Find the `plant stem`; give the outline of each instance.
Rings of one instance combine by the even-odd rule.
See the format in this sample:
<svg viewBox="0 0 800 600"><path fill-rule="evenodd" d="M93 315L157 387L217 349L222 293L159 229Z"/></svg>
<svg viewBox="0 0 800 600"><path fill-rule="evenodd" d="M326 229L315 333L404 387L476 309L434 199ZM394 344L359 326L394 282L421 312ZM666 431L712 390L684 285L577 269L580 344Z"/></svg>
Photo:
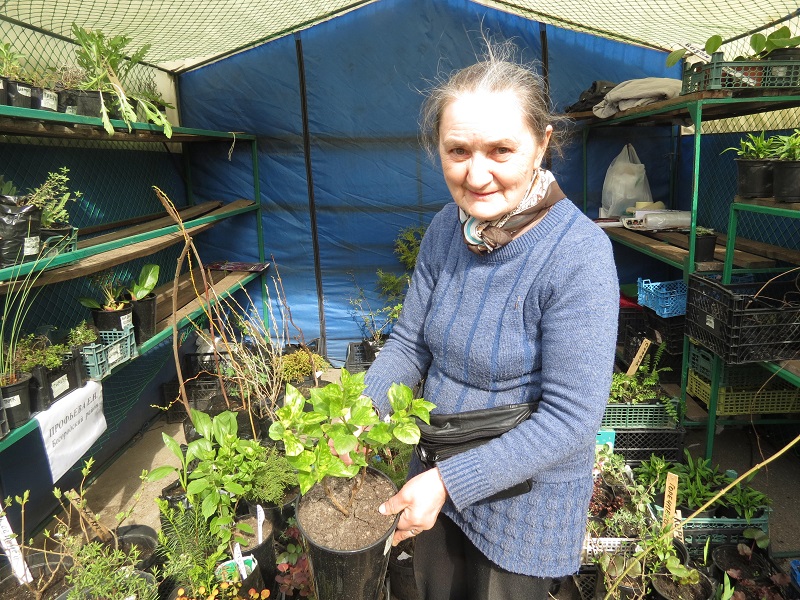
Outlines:
<svg viewBox="0 0 800 600"><path fill-rule="evenodd" d="M350 517L349 513L348 508L345 507L335 498L333 493L329 486L328 479L326 476L322 481L323 487L324 492L336 509L340 511L345 517ZM351 505L352 503L352 495L351 497Z"/></svg>

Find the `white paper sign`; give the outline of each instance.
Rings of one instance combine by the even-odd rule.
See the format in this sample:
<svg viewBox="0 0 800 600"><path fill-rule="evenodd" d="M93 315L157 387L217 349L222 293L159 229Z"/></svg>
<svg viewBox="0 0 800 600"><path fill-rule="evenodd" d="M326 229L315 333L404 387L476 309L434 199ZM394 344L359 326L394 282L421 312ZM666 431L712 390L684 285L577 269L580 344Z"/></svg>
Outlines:
<svg viewBox="0 0 800 600"><path fill-rule="evenodd" d="M36 414L34 418L38 421L50 465L53 482L57 482L85 453L107 428L103 410L102 386L99 382L89 381L84 387L67 394L47 410Z"/></svg>
<svg viewBox="0 0 800 600"><path fill-rule="evenodd" d="M33 579L27 565L24 561L19 545L5 514L0 517L0 543L12 567L14 574L21 583L31 583Z"/></svg>

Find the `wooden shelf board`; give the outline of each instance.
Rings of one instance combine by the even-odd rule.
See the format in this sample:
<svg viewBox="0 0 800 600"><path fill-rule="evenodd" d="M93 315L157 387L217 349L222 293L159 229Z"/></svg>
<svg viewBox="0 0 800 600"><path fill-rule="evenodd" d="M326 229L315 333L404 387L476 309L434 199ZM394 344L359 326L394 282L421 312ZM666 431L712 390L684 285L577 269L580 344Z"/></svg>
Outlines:
<svg viewBox="0 0 800 600"><path fill-rule="evenodd" d="M777 201L773 198L745 198L738 196L734 196L734 202L740 204L746 204L776 208L788 210L795 210L800 211L800 202L781 202Z"/></svg>
<svg viewBox="0 0 800 600"><path fill-rule="evenodd" d="M734 253L733 264L738 267L755 269L762 268L770 268L775 266L775 261L771 259L755 253L751 253L735 248ZM686 234L675 232L661 232L649 234L657 239L668 242L673 245L686 250L686 257L688 253L689 240ZM720 264L717 270L721 270L725 257L725 247L724 243L717 243L715 250L714 257ZM718 236L718 242L723 242L727 239L723 236Z"/></svg>

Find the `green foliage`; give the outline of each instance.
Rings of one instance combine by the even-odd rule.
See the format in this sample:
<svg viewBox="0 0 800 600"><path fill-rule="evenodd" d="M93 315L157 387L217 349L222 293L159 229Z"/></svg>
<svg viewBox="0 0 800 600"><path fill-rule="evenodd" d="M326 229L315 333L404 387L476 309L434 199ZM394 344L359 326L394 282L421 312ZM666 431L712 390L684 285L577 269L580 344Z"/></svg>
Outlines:
<svg viewBox="0 0 800 600"><path fill-rule="evenodd" d="M88 597L109 600L126 600L133 597L139 600L155 600L158 594L155 580L150 581L133 572L138 561L138 550L134 547L128 552L118 549L111 548L97 541L81 544L74 553L72 566L66 576L66 581L74 587L69 593L68 598L81 599Z"/></svg>
<svg viewBox="0 0 800 600"><path fill-rule="evenodd" d="M724 497L719 501L721 505L734 508L738 516L743 518L749 523L757 511L762 510L771 504L771 499L761 492L747 485L742 485L741 483L736 485L726 493Z"/></svg>
<svg viewBox="0 0 800 600"><path fill-rule="evenodd" d="M172 127L168 120L148 98L133 92L128 93L125 88L127 78L132 69L143 60L150 48L148 43L128 57L126 49L132 40L127 36L121 35L106 37L102 31L84 29L73 22L72 32L76 42L79 46L76 50L77 64L85 71L86 77L82 85L83 89L94 90L113 95L123 120L131 131L131 123L137 119L131 100L136 100L144 112L147 120L162 127L167 138L172 136ZM105 99L101 93L101 117L105 129L109 135L113 135L114 129L109 117Z"/></svg>
<svg viewBox="0 0 800 600"><path fill-rule="evenodd" d="M763 130L757 135L751 132L746 134L740 141L739 146L726 148L722 153L729 151L734 151L740 157L744 159L768 159L774 157L775 147L776 143L774 137L765 138L765 133Z"/></svg>
<svg viewBox="0 0 800 600"><path fill-rule="evenodd" d="M267 450L261 463L257 465L254 472L250 489L243 497L248 502L261 504L279 504L285 495L286 490L298 485L297 476L285 456L274 448Z"/></svg>
<svg viewBox="0 0 800 600"><path fill-rule="evenodd" d="M750 36L749 44L752 54L748 55L741 55L734 58L735 61L750 61L763 59L776 49L783 48L797 47L800 43L800 36L792 37L788 26L783 26L766 35L758 32ZM718 51L724 41L720 35L716 34L709 37L704 44L704 51L711 55ZM669 53L666 58L666 67L672 67L690 51L681 48Z"/></svg>
<svg viewBox="0 0 800 600"><path fill-rule="evenodd" d="M66 208L68 202L73 202L81 198L82 193L76 190L73 196L68 187L69 179L68 175L69 169L65 166L60 168L58 172L49 172L45 182L38 187L29 191L26 202L42 210L41 223L42 227L48 228L58 224L69 224L70 216Z"/></svg>
<svg viewBox="0 0 800 600"><path fill-rule="evenodd" d="M366 296L364 289L356 284L357 296L349 300L350 305L354 308L353 314L361 320L360 327L364 339L368 339L379 345L383 344L384 338L398 318L402 309L402 303L385 306L379 309L373 310ZM382 271L378 270L378 274L380 279Z"/></svg>
<svg viewBox="0 0 800 600"><path fill-rule="evenodd" d="M41 365L48 369L59 369L63 364L63 356L69 353L69 347L62 344L52 344L46 337L29 334L19 340L17 347L17 361L19 372L29 372L35 367Z"/></svg>
<svg viewBox="0 0 800 600"><path fill-rule="evenodd" d="M106 270L90 275L88 278L89 282L101 293L101 300L99 301L94 298L82 297L78 299L81 305L91 309L110 311L119 310L126 307L128 302L123 299L125 288L121 283L118 276L110 270Z"/></svg>
<svg viewBox="0 0 800 600"><path fill-rule="evenodd" d="M767 533L757 528L747 528L742 533L743 537L747 539L752 539L758 547L763 550L767 549L770 543L770 539Z"/></svg>
<svg viewBox="0 0 800 600"><path fill-rule="evenodd" d="M131 282L129 293L133 300L141 300L151 293L156 286L158 282L160 267L156 264L144 264L141 270L138 279Z"/></svg>
<svg viewBox="0 0 800 600"><path fill-rule="evenodd" d="M658 364L667 345L663 342L655 352L651 361L650 355L646 355L633 376L625 373L613 373L608 403L628 403L632 404L649 403L660 400L664 396L660 387L660 373L670 371L671 367L664 367L658 368Z"/></svg>
<svg viewBox="0 0 800 600"><path fill-rule="evenodd" d="M666 476L671 464L667 462L664 458L652 453L649 459L641 462L633 471L635 481L646 486L652 486L656 492L664 492L666 483Z"/></svg>
<svg viewBox="0 0 800 600"><path fill-rule="evenodd" d="M665 565L666 569L674 581L680 585L692 585L700 582L700 575L698 570L683 564L677 556L670 556L666 561Z"/></svg>
<svg viewBox="0 0 800 600"><path fill-rule="evenodd" d="M11 43L8 42L0 44L0 76L5 77L9 79L18 81L24 79L24 71L21 65L22 55L14 50Z"/></svg>
<svg viewBox="0 0 800 600"><path fill-rule="evenodd" d="M311 411L305 411L307 401L298 390L288 384L283 406L277 410L278 420L271 425L269 433L271 439L283 441L288 462L297 470L301 493L305 493L315 484L329 476L351 478L367 465L371 454L388 443L394 438L405 444L417 444L420 433L414 417L429 423L429 414L434 405L422 399L414 399L411 389L404 385L393 384L388 394L392 412L387 421L380 419L369 398L361 394L365 388L363 372L352 375L342 368L340 383L333 383L311 390ZM347 454L353 464L345 464L340 457ZM335 449L335 454L331 451L329 440Z"/></svg>
<svg viewBox="0 0 800 600"><path fill-rule="evenodd" d="M236 531L240 526L234 522L236 507L240 499L252 492L254 480L266 456L266 449L254 440L239 439L236 413L226 411L213 417L193 409L190 416L200 438L190 442L184 455L177 440L162 432L165 444L181 462L181 467L164 466L153 470L147 477L147 481L155 481L172 474L177 474L191 506L208 520L211 533L218 537L223 548L234 540ZM195 466L189 473L189 463L197 461ZM234 541L244 541L240 538Z"/></svg>
<svg viewBox="0 0 800 600"><path fill-rule="evenodd" d="M88 323L84 320L69 331L67 335L67 345L72 346L81 346L95 342L98 337L96 329L88 325Z"/></svg>
<svg viewBox="0 0 800 600"><path fill-rule="evenodd" d="M324 371L330 368L330 364L319 354L302 349L282 355L278 360L283 380L289 383L298 383L303 381L307 377L312 376L314 372Z"/></svg>
<svg viewBox="0 0 800 600"><path fill-rule="evenodd" d="M377 450L371 461L371 466L389 476L398 488L402 487L406 480L413 451L413 446L401 443L396 440L393 440L384 447Z"/></svg>
<svg viewBox="0 0 800 600"><path fill-rule="evenodd" d="M17 196L17 189L11 180L6 181L2 175L0 175L0 195L7 196Z"/></svg>
<svg viewBox="0 0 800 600"><path fill-rule="evenodd" d="M800 161L800 129L794 129L793 133L788 135L776 135L769 139L774 140L773 151L772 157L779 160L796 161Z"/></svg>

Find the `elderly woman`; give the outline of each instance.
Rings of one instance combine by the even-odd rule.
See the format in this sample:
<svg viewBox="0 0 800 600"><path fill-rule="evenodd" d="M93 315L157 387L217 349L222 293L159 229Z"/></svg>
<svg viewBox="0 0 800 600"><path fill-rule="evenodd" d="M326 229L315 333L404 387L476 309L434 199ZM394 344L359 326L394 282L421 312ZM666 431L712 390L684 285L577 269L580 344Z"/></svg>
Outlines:
<svg viewBox="0 0 800 600"><path fill-rule="evenodd" d="M541 167L557 118L549 113L541 79L530 69L510 60L503 46L433 89L423 107L422 126L430 147L440 157L444 178L453 199L433 219L421 243L417 266L398 321L389 340L366 375L367 393L385 413L387 388L397 380L412 386L424 378L424 397L437 405L433 433L441 436L464 427L484 443L463 446L457 438L434 451L421 444L404 487L380 507L382 514L401 514L393 542L415 536L414 570L421 596L426 599L546 598L551 579L577 571L591 491L595 439L609 392L615 347L619 290L609 239L562 192L551 173Z"/></svg>

